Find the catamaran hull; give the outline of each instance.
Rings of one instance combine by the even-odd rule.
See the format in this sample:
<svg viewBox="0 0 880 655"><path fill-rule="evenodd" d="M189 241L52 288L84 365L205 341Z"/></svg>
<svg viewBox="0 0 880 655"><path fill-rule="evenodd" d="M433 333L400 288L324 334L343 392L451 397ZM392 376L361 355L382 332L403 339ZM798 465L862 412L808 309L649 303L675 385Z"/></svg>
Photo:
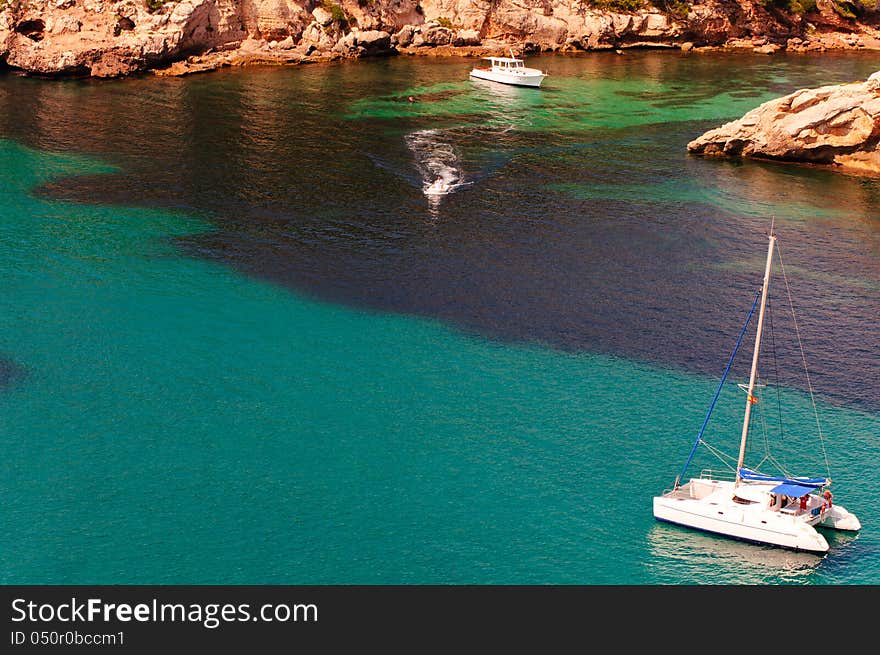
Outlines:
<svg viewBox="0 0 880 655"><path fill-rule="evenodd" d="M497 82L510 85L533 87L539 87L546 76L541 72L518 74L479 69L475 69L470 72L471 77Z"/></svg>
<svg viewBox="0 0 880 655"><path fill-rule="evenodd" d="M857 531L861 529L861 525L858 518L843 507L838 505L833 505L830 511L826 511L824 519L818 524L832 529L847 531Z"/></svg>
<svg viewBox="0 0 880 655"><path fill-rule="evenodd" d="M785 548L793 550L823 554L828 552L829 546L825 538L810 525L795 517L764 512L752 512L729 505L716 505L690 499L654 497L654 516L658 520L740 540Z"/></svg>

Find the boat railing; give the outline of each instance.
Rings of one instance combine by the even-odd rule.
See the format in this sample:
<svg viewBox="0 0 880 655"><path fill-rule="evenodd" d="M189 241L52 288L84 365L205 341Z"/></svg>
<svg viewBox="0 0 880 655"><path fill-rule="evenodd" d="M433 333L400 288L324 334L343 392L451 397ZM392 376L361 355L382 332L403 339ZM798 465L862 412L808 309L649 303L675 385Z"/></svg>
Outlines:
<svg viewBox="0 0 880 655"><path fill-rule="evenodd" d="M663 490L662 495L671 498L699 498L712 492L714 485L696 483L692 480L687 482L676 488ZM714 483L735 480L735 475L730 470L723 470L703 469L700 473L698 480L704 483Z"/></svg>
<svg viewBox="0 0 880 655"><path fill-rule="evenodd" d="M661 495L665 497L672 498L691 498L690 488L687 484L683 486L678 488L672 489L673 488L664 489Z"/></svg>
<svg viewBox="0 0 880 655"><path fill-rule="evenodd" d="M735 475L732 471L726 470L703 469L700 474L700 479L708 480L729 481L735 480Z"/></svg>

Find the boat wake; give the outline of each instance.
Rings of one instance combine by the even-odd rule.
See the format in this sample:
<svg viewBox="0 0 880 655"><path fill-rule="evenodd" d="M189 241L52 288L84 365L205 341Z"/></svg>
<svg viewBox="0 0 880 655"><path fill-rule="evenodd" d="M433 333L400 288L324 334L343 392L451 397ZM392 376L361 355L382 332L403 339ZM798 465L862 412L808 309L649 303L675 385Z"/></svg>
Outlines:
<svg viewBox="0 0 880 655"><path fill-rule="evenodd" d="M405 140L416 161L416 166L421 177L423 193L430 199L437 201L443 196L451 193L470 182L465 181L458 154L452 144L443 140L441 132L437 130L430 129L416 131L405 136Z"/></svg>

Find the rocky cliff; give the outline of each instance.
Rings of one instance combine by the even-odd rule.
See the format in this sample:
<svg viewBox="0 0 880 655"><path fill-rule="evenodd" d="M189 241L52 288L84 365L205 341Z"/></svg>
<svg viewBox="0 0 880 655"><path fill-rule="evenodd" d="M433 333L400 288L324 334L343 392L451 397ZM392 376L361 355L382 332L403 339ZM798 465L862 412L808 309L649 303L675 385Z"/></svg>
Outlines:
<svg viewBox="0 0 880 655"><path fill-rule="evenodd" d="M879 48L876 12L866 10L855 0L663 0L551 0L0 0L0 59L8 66L34 75L114 77L147 70L178 74L250 62L287 63L401 53L445 53L480 54L504 52L512 45L521 51L585 50L633 47L747 47L770 53L779 49L820 49L842 47Z"/></svg>
<svg viewBox="0 0 880 655"><path fill-rule="evenodd" d="M763 104L736 120L709 131L687 145L689 151L698 154L758 158L815 164L862 173L880 174L880 71L863 82L801 90Z"/></svg>

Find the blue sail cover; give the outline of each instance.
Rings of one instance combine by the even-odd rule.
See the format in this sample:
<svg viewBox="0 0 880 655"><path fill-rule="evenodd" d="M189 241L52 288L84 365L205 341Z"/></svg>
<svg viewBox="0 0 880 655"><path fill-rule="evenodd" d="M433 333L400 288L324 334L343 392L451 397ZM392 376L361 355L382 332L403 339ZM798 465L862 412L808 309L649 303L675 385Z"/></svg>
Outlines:
<svg viewBox="0 0 880 655"><path fill-rule="evenodd" d="M793 497L800 497L809 493L815 489L815 487L788 483L778 485L771 490L774 493L780 494Z"/></svg>
<svg viewBox="0 0 880 655"><path fill-rule="evenodd" d="M786 483L798 486L807 487L811 490L829 484L830 481L826 478L813 478L797 477L773 476L759 473L744 468L740 470L741 479L749 481L770 482Z"/></svg>

